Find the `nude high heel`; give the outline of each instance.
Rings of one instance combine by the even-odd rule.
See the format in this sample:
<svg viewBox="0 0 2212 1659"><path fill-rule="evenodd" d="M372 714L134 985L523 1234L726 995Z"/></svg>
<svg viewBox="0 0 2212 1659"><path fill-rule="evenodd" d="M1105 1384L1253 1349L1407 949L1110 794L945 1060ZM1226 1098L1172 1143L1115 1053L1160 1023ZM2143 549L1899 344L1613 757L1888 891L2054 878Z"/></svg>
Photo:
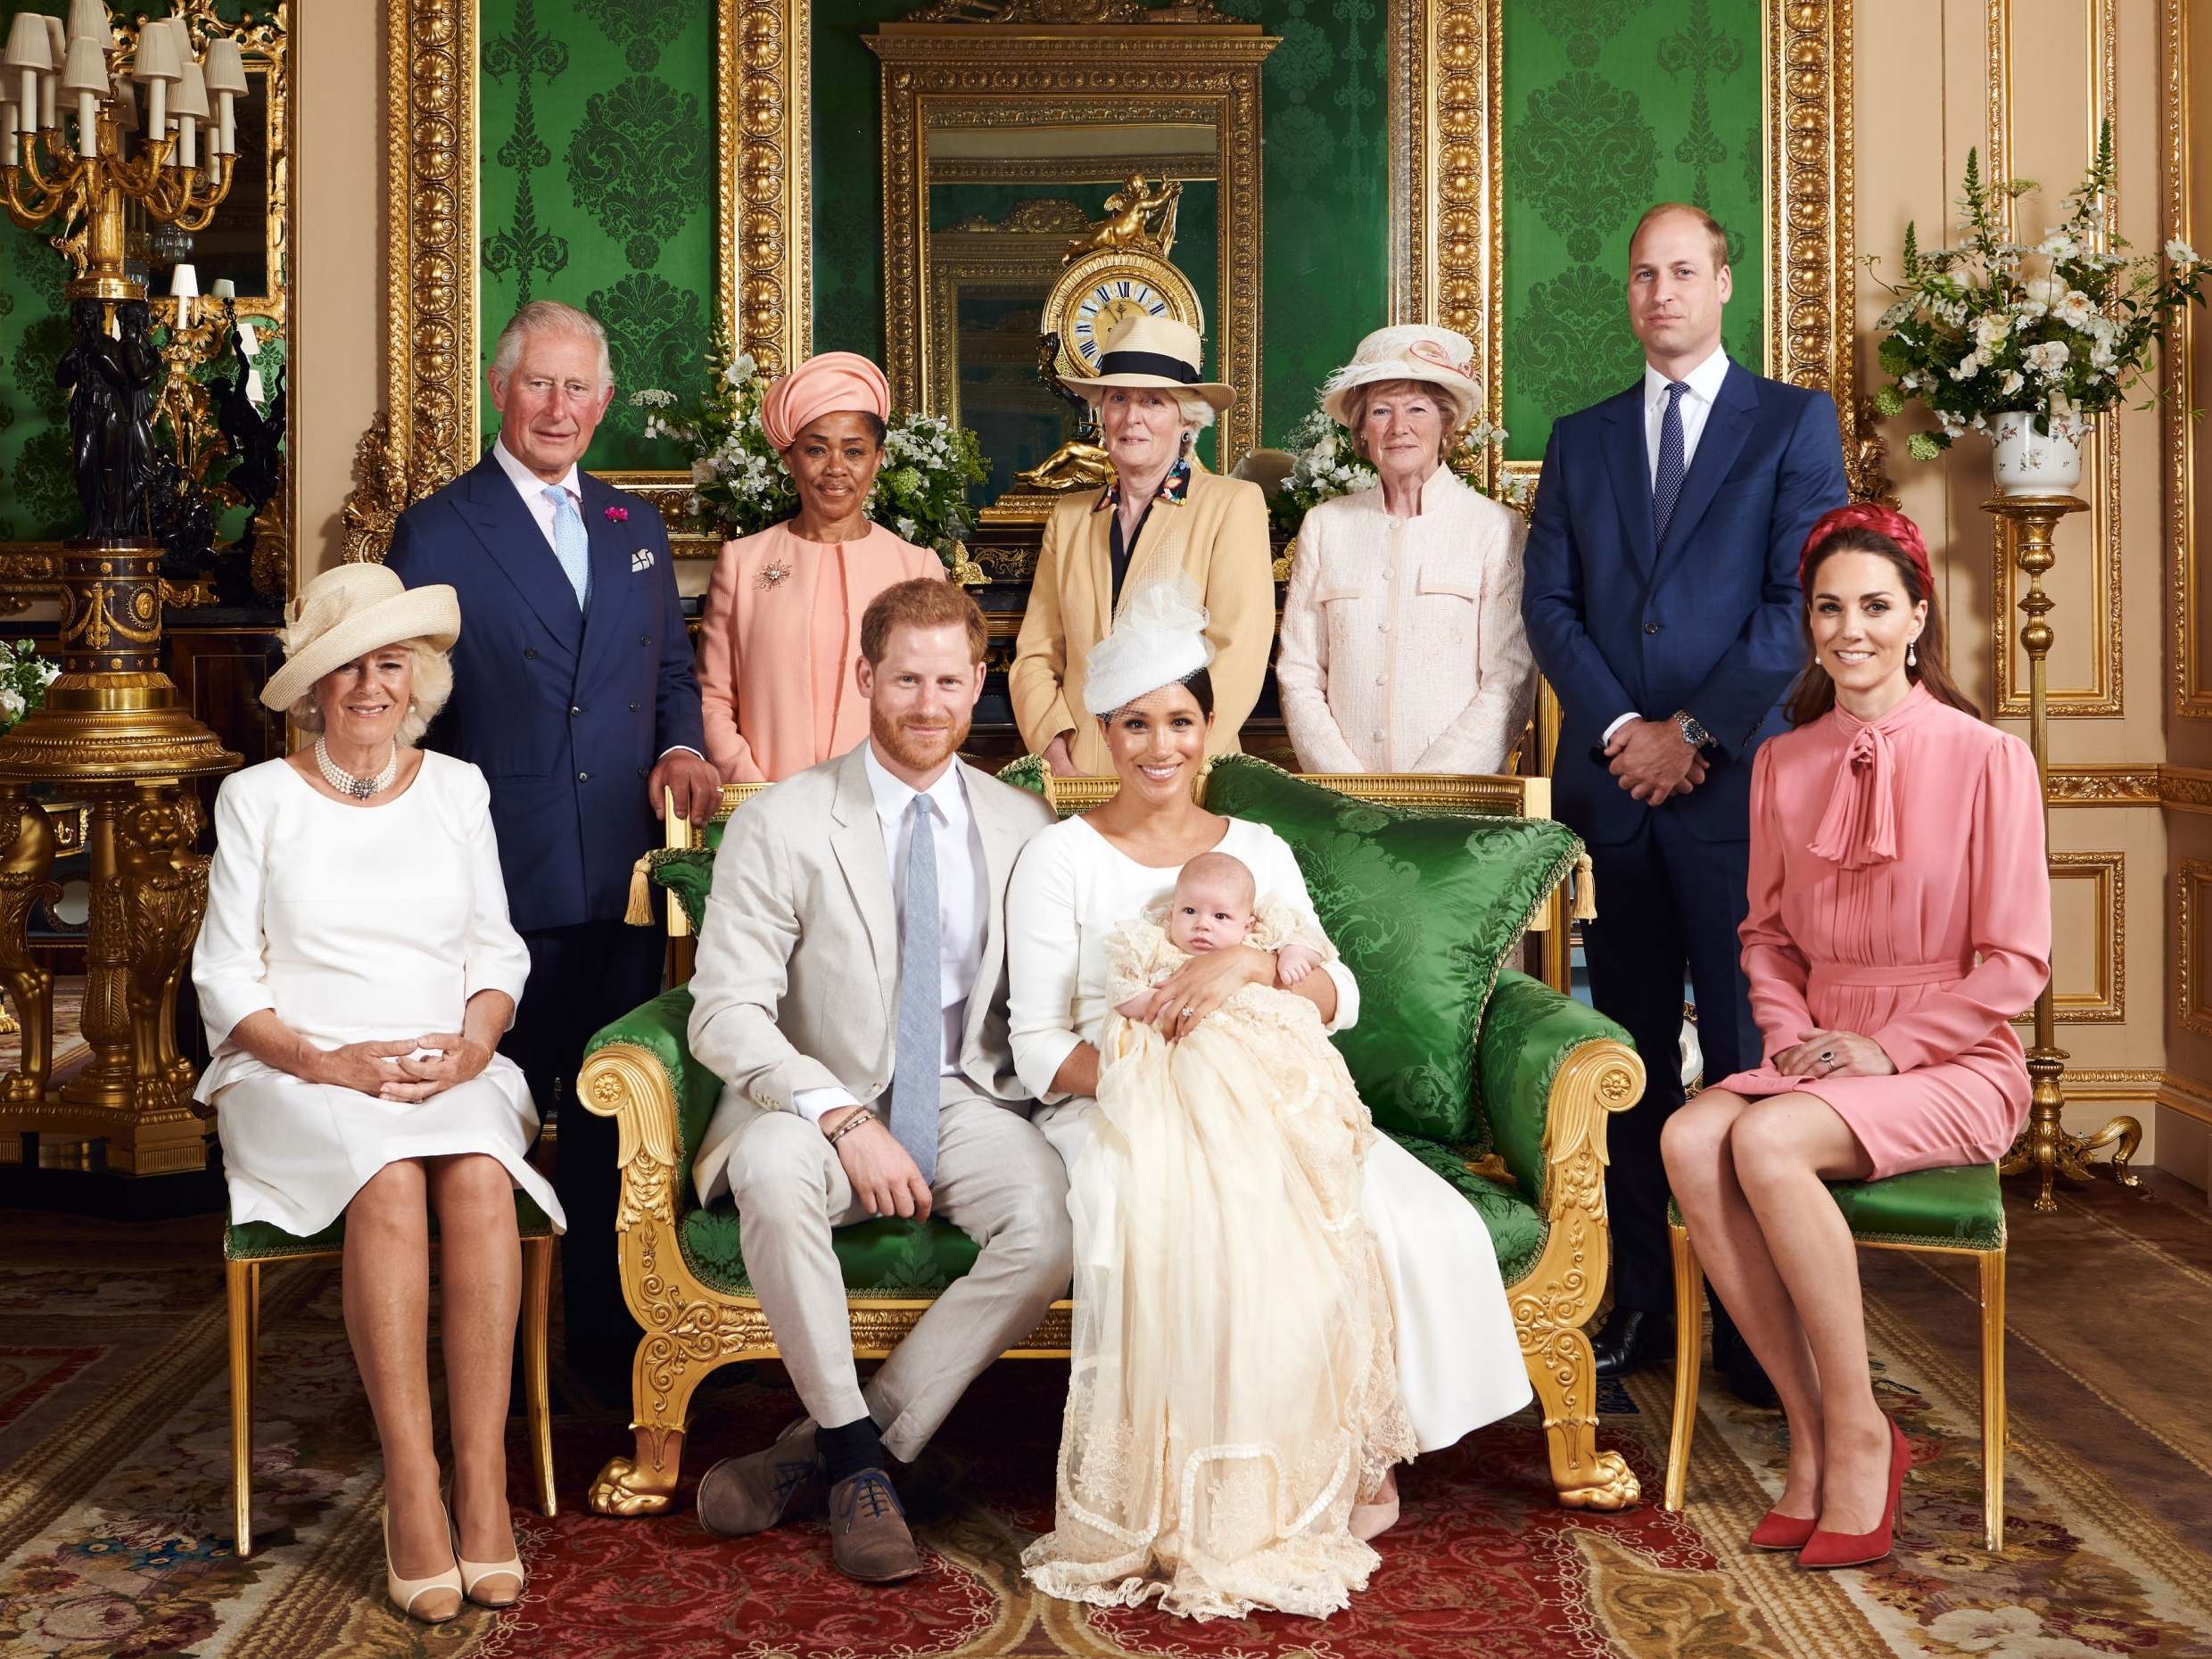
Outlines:
<svg viewBox="0 0 2212 1659"><path fill-rule="evenodd" d="M440 1623L454 1617L465 1604L465 1589L456 1555L457 1564L433 1575L419 1579L403 1579L392 1570L389 1535L389 1513L387 1506L380 1510L386 1561L387 1596L393 1606L408 1616L426 1623ZM450 1593L452 1604L440 1611L419 1611L417 1604L428 1595ZM433 1609L444 1604L436 1603Z"/></svg>
<svg viewBox="0 0 2212 1659"><path fill-rule="evenodd" d="M487 1608L502 1609L512 1606L521 1598L527 1577L518 1554L500 1563L471 1562L460 1556L458 1525L448 1516L459 1580L466 1599ZM513 1579L513 1590L503 1596L478 1593L487 1580Z"/></svg>
<svg viewBox="0 0 2212 1659"><path fill-rule="evenodd" d="M1383 1484L1371 1499L1356 1502L1349 1515L1348 1530L1353 1538L1363 1542L1370 1541L1396 1524L1400 1516L1400 1498L1393 1470L1386 1478Z"/></svg>

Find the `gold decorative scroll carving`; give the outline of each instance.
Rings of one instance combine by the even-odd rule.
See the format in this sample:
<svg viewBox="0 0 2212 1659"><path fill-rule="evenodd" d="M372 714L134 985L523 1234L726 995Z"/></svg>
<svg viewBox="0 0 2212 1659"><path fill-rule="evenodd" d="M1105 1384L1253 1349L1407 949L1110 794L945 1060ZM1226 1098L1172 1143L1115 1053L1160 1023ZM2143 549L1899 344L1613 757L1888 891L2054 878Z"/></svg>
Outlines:
<svg viewBox="0 0 2212 1659"><path fill-rule="evenodd" d="M2176 877L2173 947L2175 964L2175 1015L2183 1028L2199 1036L2212 1036L2212 1005L2207 1003L2208 987L2212 987L2212 950L2208 950L2208 934L2212 934L2212 862L2186 858L2180 861Z"/></svg>
<svg viewBox="0 0 2212 1659"><path fill-rule="evenodd" d="M2212 676L2200 675L2200 659L2207 650L2195 535L2196 435L2195 312L2187 307L2176 314L2165 344L2163 367L2167 394L2162 402L2170 630L2172 713L2183 719L2212 719ZM2194 244L2191 202L2194 169L2189 108L2191 68L2184 0L2158 0L2161 78L2161 153L2162 235Z"/></svg>
<svg viewBox="0 0 2212 1659"><path fill-rule="evenodd" d="M2085 957L2093 973L2093 991L2061 991L2054 994L2054 1019L2060 1024L2123 1023L2125 1019L2125 854L2120 851L2051 852L2048 856L2055 899L2061 883L2089 882L2092 886L2091 911L2092 933L2086 953L2076 945L2068 948L2068 957Z"/></svg>
<svg viewBox="0 0 2212 1659"><path fill-rule="evenodd" d="M2049 768L2045 782L2045 799L2051 806L2157 806L2160 800L2160 770L2155 763L2119 763Z"/></svg>

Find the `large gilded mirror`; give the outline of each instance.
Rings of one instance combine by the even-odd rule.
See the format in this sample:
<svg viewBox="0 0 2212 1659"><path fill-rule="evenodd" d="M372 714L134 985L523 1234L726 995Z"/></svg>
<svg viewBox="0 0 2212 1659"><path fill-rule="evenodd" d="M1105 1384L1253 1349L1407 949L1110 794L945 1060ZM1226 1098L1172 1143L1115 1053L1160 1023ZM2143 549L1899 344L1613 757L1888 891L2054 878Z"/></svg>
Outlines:
<svg viewBox="0 0 2212 1659"><path fill-rule="evenodd" d="M1228 466L1259 441L1260 67L1275 39L1201 4L1142 12L1142 21L1117 21L1108 5L1085 24L1043 21L1051 7L1013 4L977 18L953 0L867 37L881 62L885 343L894 401L948 416L976 430L992 469L980 499L1000 500L1077 433L1080 413L1046 384L1039 365L1046 300L1087 238L1140 200L1173 202L1151 213L1151 231L1172 225L1168 259L1194 297L1206 337L1206 376L1231 383L1238 395L1201 451L1211 465Z"/></svg>

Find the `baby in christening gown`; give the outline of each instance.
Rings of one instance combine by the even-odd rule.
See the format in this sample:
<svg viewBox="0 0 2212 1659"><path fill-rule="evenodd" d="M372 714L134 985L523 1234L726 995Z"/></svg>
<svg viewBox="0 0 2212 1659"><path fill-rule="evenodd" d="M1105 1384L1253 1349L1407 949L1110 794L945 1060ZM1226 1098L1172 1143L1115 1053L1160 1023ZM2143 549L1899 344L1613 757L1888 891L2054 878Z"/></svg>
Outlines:
<svg viewBox="0 0 2212 1659"><path fill-rule="evenodd" d="M1024 1552L1029 1576L1049 1594L1104 1605L1135 1605L1157 1595L1165 1611L1203 1619L1264 1608L1321 1617L1345 1605L1380 1559L1354 1531L1353 1506L1416 1449L1396 1378L1389 1294L1374 1236L1360 1210L1364 1157L1375 1131L1312 1001L1288 991L1335 953L1285 905L1257 896L1251 871L1230 855L1211 852L1185 864L1167 908L1118 928L1106 945L1116 1012L1103 1031L1094 1133L1070 1175L1076 1252L1072 1374L1059 1463L1055 1530ZM1157 986L1195 954L1242 943L1276 954L1275 984L1243 986L1176 1044L1143 1022Z"/></svg>

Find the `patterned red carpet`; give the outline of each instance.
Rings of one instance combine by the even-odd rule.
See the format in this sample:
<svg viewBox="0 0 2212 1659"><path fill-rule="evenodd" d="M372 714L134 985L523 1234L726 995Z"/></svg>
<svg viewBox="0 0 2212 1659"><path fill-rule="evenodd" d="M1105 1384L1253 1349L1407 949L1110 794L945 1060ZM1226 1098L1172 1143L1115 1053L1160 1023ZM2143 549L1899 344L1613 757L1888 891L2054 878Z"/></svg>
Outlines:
<svg viewBox="0 0 2212 1659"><path fill-rule="evenodd" d="M1003 1364L978 1386L906 1487L932 1571L906 1587L863 1591L835 1575L818 1525L731 1543L706 1537L689 1515L623 1523L580 1512L590 1474L626 1440L614 1415L571 1411L556 1423L564 1514L549 1522L517 1509L533 1582L524 1606L430 1630L396 1618L382 1603L373 1440L340 1327L334 1268L312 1263L266 1275L256 1483L257 1555L240 1562L228 1540L224 1321L211 1223L126 1226L21 1215L0 1217L0 1649L12 1655L291 1659L311 1655L557 1655L557 1659L858 1659L1065 1655L1197 1659L1788 1655L2023 1659L2212 1655L2212 1427L2202 1414L2201 1331L2212 1324L2212 1223L2199 1195L2170 1184L2147 1202L2103 1187L2068 1197L2056 1217L2015 1217L2010 1531L2002 1559L1981 1550L1972 1306L1960 1281L1905 1258L1870 1262L1873 1341L1884 1399L1914 1441L1906 1537L1895 1559L1869 1572L1816 1576L1740 1547L1779 1473L1779 1424L1709 1391L1687 1512L1575 1515L1551 1504L1538 1423L1523 1415L1415 1468L1376 1581L1349 1613L1322 1624L1273 1617L1206 1625L1073 1608L1029 1595L1014 1565L1022 1542L1046 1520L1063 1366ZM780 1371L763 1366L703 1396L687 1470L763 1441L793 1408ZM1611 1396L1603 1432L1658 1491L1666 1384L1650 1373Z"/></svg>

